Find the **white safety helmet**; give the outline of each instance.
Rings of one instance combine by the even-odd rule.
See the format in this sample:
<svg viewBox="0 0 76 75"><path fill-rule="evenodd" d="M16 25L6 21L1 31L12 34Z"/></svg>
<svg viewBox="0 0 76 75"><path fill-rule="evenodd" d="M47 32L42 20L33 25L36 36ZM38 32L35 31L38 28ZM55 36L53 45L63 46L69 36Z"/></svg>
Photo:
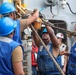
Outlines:
<svg viewBox="0 0 76 75"><path fill-rule="evenodd" d="M64 39L64 35L62 33L58 33L57 32L56 37Z"/></svg>

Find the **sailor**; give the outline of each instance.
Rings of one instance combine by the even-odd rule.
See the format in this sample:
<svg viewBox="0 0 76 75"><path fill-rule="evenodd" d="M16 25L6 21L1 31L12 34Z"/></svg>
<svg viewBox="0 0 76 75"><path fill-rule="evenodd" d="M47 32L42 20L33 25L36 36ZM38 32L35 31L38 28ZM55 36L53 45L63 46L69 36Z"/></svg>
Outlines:
<svg viewBox="0 0 76 75"><path fill-rule="evenodd" d="M59 44L59 48L60 52L65 50L65 52L67 47L66 44L63 43L64 35L60 32L56 34L57 39L58 37ZM68 57L66 55L62 55L61 57L62 69L65 74L66 72L67 65Z"/></svg>
<svg viewBox="0 0 76 75"><path fill-rule="evenodd" d="M40 75L56 75L54 74L59 75L60 75L60 73L56 66L50 57L48 53L45 49L44 47L41 43L38 37L34 34L33 35L35 39L36 37L35 42L39 49L38 51L38 55L37 59L38 69L40 73ZM48 26L47 25L45 29L44 27L44 30L40 33L42 34L41 37L43 41L47 47L47 49L51 52L53 56L54 56L56 53L57 57L54 57L55 59L60 66L61 68L61 56L58 56L59 55L59 43L56 36L55 36L54 32L52 28ZM54 51L53 49L54 47Z"/></svg>
<svg viewBox="0 0 76 75"><path fill-rule="evenodd" d="M5 17L1 19L0 22L0 75L24 75L23 66L22 62L23 60L23 56L22 45L21 47L20 43L13 41L12 39L15 32L15 30L17 26L17 25L16 21L15 21L8 17Z"/></svg>
<svg viewBox="0 0 76 75"><path fill-rule="evenodd" d="M16 19L16 9L13 4L12 4L8 2L4 2L0 7L0 14L4 17L9 17L16 21L17 21L17 25L14 36L13 35L13 40L17 42L22 43L21 41L20 32L23 32L25 28L27 28L28 25L32 23L38 18L39 14L38 10L36 10L35 9L34 14L32 14L29 18L25 19Z"/></svg>

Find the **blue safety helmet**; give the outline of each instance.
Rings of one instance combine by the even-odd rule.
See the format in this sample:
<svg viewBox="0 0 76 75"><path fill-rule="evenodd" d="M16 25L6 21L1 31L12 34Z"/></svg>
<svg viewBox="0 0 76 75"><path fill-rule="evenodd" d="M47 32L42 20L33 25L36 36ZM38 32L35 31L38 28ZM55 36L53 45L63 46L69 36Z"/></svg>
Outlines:
<svg viewBox="0 0 76 75"><path fill-rule="evenodd" d="M16 11L16 10L13 4L12 4L8 2L4 2L0 7L0 14L5 14Z"/></svg>
<svg viewBox="0 0 76 75"><path fill-rule="evenodd" d="M41 33L41 34L46 33L47 33L47 29L45 27L42 32Z"/></svg>
<svg viewBox="0 0 76 75"><path fill-rule="evenodd" d="M8 17L5 17L1 19L0 22L0 36L5 36L13 32L17 26L17 22Z"/></svg>

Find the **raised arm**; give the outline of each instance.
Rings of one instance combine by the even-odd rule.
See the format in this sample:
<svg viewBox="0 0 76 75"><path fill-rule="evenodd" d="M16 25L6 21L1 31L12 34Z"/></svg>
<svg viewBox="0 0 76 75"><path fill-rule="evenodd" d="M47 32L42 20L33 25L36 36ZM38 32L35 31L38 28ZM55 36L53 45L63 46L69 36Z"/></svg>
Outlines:
<svg viewBox="0 0 76 75"><path fill-rule="evenodd" d="M38 18L39 14L38 10L36 10L33 15L32 15L26 19L22 19L20 20L21 30L22 31L30 24L32 23Z"/></svg>
<svg viewBox="0 0 76 75"><path fill-rule="evenodd" d="M59 43L56 36L55 36L54 32L52 28L48 26L46 26L46 28L50 36L50 38L52 42L54 47L59 48Z"/></svg>
<svg viewBox="0 0 76 75"><path fill-rule="evenodd" d="M33 34L33 38L35 42L35 43L39 49L40 44L41 44L40 40L37 35L36 35L34 31L31 33ZM36 30L36 32L37 32L37 31Z"/></svg>

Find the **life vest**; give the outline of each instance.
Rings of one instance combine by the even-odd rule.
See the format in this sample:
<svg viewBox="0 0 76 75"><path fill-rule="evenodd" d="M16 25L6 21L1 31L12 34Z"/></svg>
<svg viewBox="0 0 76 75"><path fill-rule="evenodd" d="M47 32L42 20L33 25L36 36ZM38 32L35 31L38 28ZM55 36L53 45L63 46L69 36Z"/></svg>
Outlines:
<svg viewBox="0 0 76 75"><path fill-rule="evenodd" d="M13 40L21 44L22 44L20 34L20 21L19 20L15 20L17 21L17 26L15 30L15 33L13 37Z"/></svg>
<svg viewBox="0 0 76 75"><path fill-rule="evenodd" d="M37 46L33 46L32 44L32 51L31 56L32 62L32 66L37 66L37 59L38 47Z"/></svg>
<svg viewBox="0 0 76 75"><path fill-rule="evenodd" d="M38 67L39 71L44 72L50 72L52 74L60 74L60 73L57 68L55 64L54 63L45 49L42 45L41 45L38 52L38 60L37 58ZM56 57L55 59L60 66L61 68L61 56ZM52 53L52 43L49 43L47 46L48 50Z"/></svg>
<svg viewBox="0 0 76 75"><path fill-rule="evenodd" d="M68 74L72 75L76 75L76 42L74 42L73 47L72 45L71 49L69 57L68 66Z"/></svg>
<svg viewBox="0 0 76 75"><path fill-rule="evenodd" d="M14 75L14 73L12 63L12 53L15 48L20 45L20 44L8 38L4 37L0 37L0 75Z"/></svg>

